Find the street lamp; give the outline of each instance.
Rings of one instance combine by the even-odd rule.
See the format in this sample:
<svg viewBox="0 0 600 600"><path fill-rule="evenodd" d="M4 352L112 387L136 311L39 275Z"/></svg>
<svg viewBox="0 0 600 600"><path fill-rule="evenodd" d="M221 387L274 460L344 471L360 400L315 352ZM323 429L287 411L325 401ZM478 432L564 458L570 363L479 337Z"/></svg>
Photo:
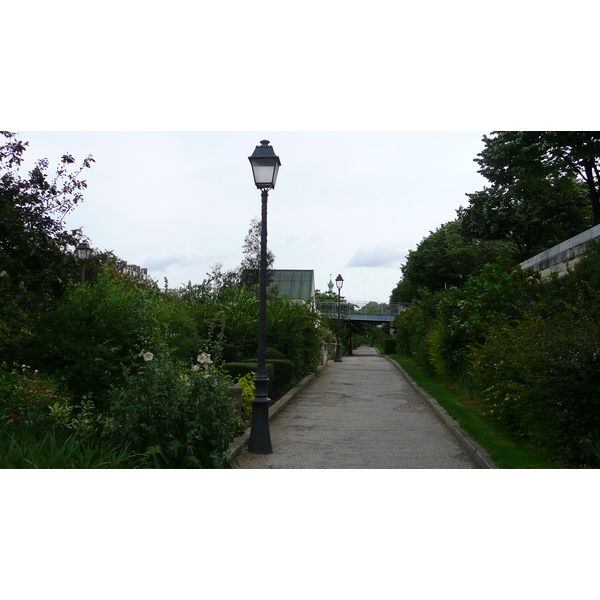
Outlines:
<svg viewBox="0 0 600 600"><path fill-rule="evenodd" d="M338 292L338 320L337 335L336 354L334 362L342 362L341 339L341 291L344 281L341 275L342 274L338 274L335 281Z"/></svg>
<svg viewBox="0 0 600 600"><path fill-rule="evenodd" d="M92 250L87 242L80 242L76 248L76 254L78 258L82 261L81 274L81 281L83 284L85 277L85 261L91 256Z"/></svg>
<svg viewBox="0 0 600 600"><path fill-rule="evenodd" d="M268 378L266 368L266 306L267 284L267 209L268 191L275 187L280 162L268 140L262 140L261 145L256 147L253 153L249 158L251 164L256 187L261 190L262 209L261 224L261 243L259 289L258 365L255 380L255 396L252 402L252 412L251 431L248 444L248 451L258 454L268 454L273 452L271 442L268 415L270 400L267 392Z"/></svg>

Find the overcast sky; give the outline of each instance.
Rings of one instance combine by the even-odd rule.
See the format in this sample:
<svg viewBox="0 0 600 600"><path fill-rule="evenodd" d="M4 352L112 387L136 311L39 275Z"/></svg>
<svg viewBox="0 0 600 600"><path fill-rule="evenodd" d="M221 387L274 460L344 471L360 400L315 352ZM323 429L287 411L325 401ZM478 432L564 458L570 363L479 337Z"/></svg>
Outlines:
<svg viewBox="0 0 600 600"><path fill-rule="evenodd" d="M81 227L95 248L110 250L128 262L148 268L149 275L162 285L166 276L171 287L201 282L214 264L221 262L226 270L237 266L242 258L242 246L252 219L260 216L260 193L254 186L248 157L263 138L269 139L282 162L276 188L269 193L268 246L275 255L275 269L314 269L317 289L326 290L329 277L344 276L343 294L350 300L386 302L401 276L399 268L406 256L431 230L456 217L456 209L467 202L465 194L482 188L485 183L473 160L482 147L482 132L21 132L18 136L29 142L28 165L36 158L48 158L53 166L65 152L73 155L78 163L90 153L96 161L83 175L88 184L84 201L66 218L69 229Z"/></svg>
<svg viewBox="0 0 600 600"><path fill-rule="evenodd" d="M201 282L214 264L221 262L227 270L241 263L243 242L252 219L260 215L260 195L253 183L248 157L261 139L269 139L282 162L276 189L269 194L269 246L278 269L314 269L317 289L326 290L330 276L342 275L347 299L387 301L399 279L406 254L434 229L456 217L456 210L467 202L465 194L481 189L485 183L473 160L482 148L482 135L496 129L549 129L568 114L567 128L592 128L585 110L595 109L591 94L575 96L568 86L555 86L556 68L566 61L561 46L546 43L545 30L577 26L579 40L594 32L574 11L545 7L543 14L522 2L506 2L501 11L469 2L416 6L382 2L372 11L357 3L307 2L289 7L277 2L263 2L261 12L242 2L202 3L192 12L189 4L176 1L164 9L142 10L139 2L109 3L103 8L38 7L35 19L29 19L26 1L8 6L13 22L28 22L28 31L9 30L13 46L20 48L11 65L15 85L0 99L7 122L2 125L30 142L29 158L48 157L55 165L62 153L72 153L78 161L91 153L97 162L85 174L88 184L84 203L69 216L68 227L82 227L94 246L148 269L151 277L174 286ZM514 29L509 44L489 43L500 32ZM571 80L585 67L568 61ZM536 43L544 47L544 61L536 55L531 54Z"/></svg>

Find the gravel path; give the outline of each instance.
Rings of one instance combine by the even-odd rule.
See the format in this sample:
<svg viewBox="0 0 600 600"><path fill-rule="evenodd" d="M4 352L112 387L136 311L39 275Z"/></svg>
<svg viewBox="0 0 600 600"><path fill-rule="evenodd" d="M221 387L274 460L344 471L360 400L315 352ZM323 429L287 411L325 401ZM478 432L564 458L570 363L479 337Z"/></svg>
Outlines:
<svg viewBox="0 0 600 600"><path fill-rule="evenodd" d="M273 453L268 455L251 454L245 449L238 454L236 468L328 469L469 469L477 467L456 439L392 364L370 347L362 346L351 356L344 357L342 363L330 362L316 379L301 391L270 424Z"/></svg>

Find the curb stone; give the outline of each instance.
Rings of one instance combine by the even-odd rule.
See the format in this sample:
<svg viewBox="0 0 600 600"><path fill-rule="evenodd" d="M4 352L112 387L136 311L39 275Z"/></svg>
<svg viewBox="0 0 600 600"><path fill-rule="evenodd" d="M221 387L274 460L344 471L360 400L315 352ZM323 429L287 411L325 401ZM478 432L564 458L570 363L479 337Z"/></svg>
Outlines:
<svg viewBox="0 0 600 600"><path fill-rule="evenodd" d="M385 355L381 354L398 369L411 386L427 403L442 422L447 426L479 468L490 469L498 469L486 451L470 437L436 400L422 389L417 384L397 362Z"/></svg>

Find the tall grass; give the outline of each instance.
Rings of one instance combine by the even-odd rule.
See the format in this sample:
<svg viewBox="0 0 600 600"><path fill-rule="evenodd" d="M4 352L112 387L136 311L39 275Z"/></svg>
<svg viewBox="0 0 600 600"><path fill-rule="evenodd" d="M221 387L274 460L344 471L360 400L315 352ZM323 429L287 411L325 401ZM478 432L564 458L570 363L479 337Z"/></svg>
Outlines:
<svg viewBox="0 0 600 600"><path fill-rule="evenodd" d="M128 447L113 447L90 436L82 437L74 433L53 429L39 431L33 428L20 427L10 431L5 430L0 433L0 468L11 469L107 469L134 468L143 466L144 457L134 455Z"/></svg>

